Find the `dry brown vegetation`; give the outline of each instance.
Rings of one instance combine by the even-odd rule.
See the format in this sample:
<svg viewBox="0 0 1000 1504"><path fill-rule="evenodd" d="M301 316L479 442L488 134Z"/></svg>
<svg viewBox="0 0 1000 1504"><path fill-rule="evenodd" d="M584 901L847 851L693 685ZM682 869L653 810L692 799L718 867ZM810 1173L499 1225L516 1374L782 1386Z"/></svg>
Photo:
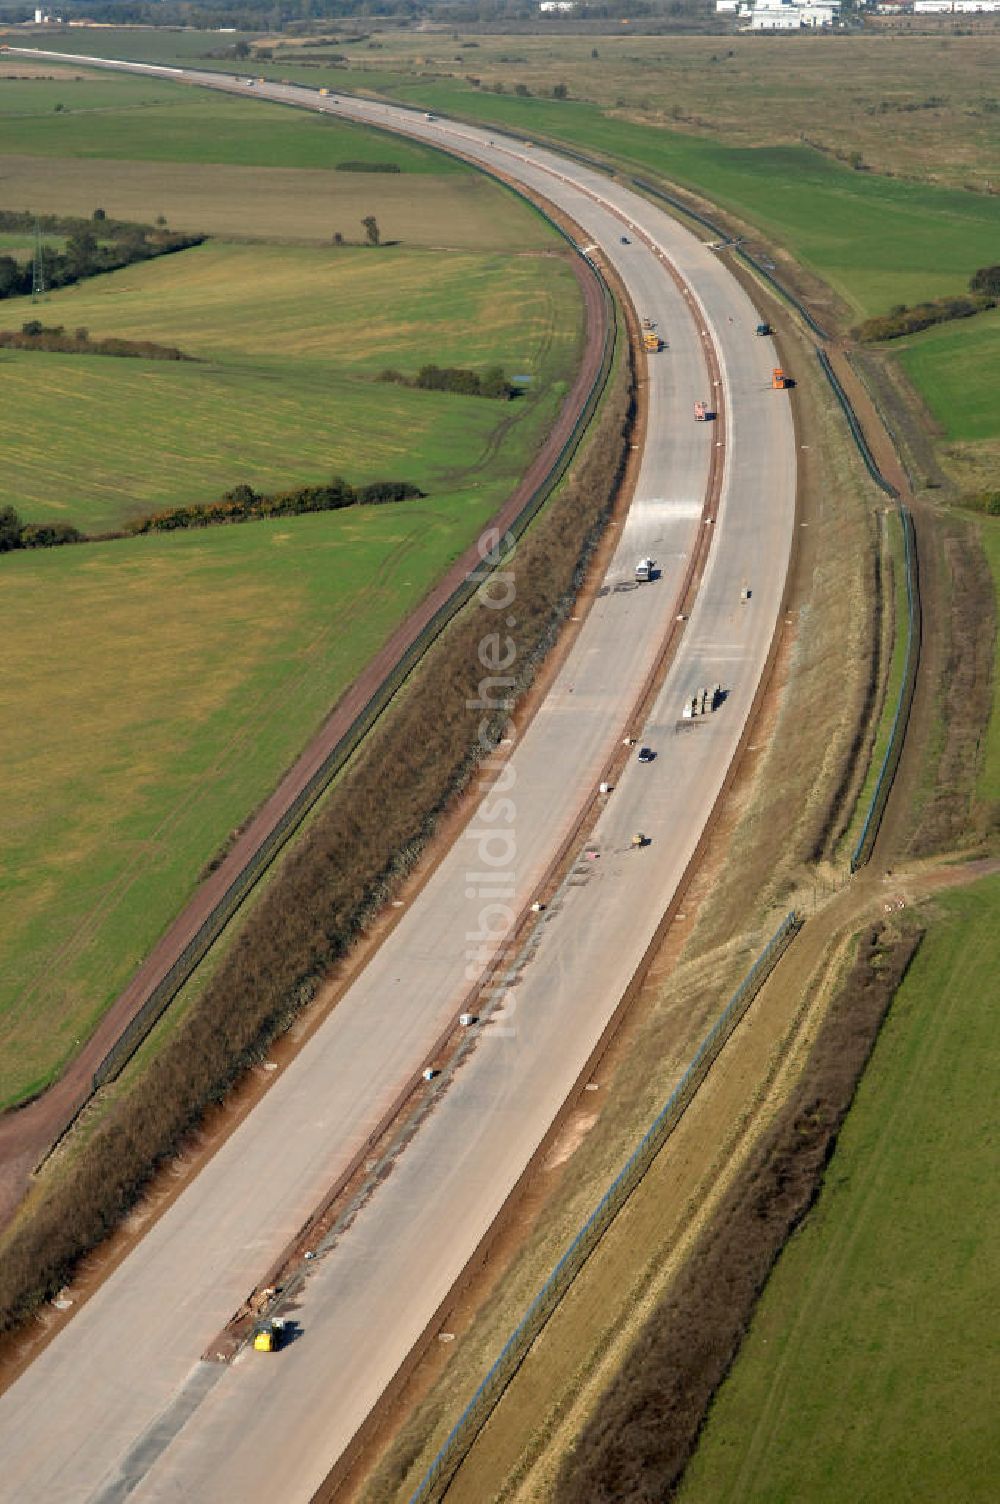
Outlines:
<svg viewBox="0 0 1000 1504"><path fill-rule="evenodd" d="M826 1016L797 1087L720 1208L668 1297L655 1313L562 1470L554 1495L557 1504L664 1500L675 1487L692 1452L711 1399L734 1359L763 1285L783 1245L816 1198L840 1128L892 998L918 946L921 933L913 928L890 936L881 925L863 932L854 962Z"/></svg>
<svg viewBox="0 0 1000 1504"><path fill-rule="evenodd" d="M314 995L325 972L348 949L411 866L446 804L464 784L476 764L479 713L467 709L482 673L477 649L495 614L474 602L439 641L396 710L385 718L333 791L191 1012L128 1095L112 1103L103 1122L47 1192L30 1203L0 1249L0 1330L12 1327L61 1287L82 1255L102 1240L132 1206L158 1165L176 1152L184 1138ZM518 693L527 687L569 607L609 513L627 453L632 407L632 372L624 363L618 368L585 452L505 568L516 573L520 646ZM392 798L386 795L386 770L392 770ZM577 549L566 548L568 538L580 539ZM498 739L507 715L498 713Z"/></svg>
<svg viewBox="0 0 1000 1504"><path fill-rule="evenodd" d="M934 632L930 649L934 656L935 724L924 755L922 789L918 791L915 827L908 847L913 855L923 856L991 835L1000 823L1000 809L975 806L975 789L983 738L992 707L994 647L996 631L994 586L975 525L939 513L918 519L918 536L924 552L922 580L935 589Z"/></svg>

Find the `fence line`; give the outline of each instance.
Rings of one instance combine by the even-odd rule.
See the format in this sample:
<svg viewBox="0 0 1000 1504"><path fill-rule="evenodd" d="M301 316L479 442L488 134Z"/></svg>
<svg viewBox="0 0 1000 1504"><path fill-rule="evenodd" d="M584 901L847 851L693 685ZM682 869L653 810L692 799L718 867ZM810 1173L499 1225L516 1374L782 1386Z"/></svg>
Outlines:
<svg viewBox="0 0 1000 1504"><path fill-rule="evenodd" d="M877 465L854 409L834 370L827 354L824 350L816 348L816 356L825 375L834 392L843 411L863 461L873 480L886 494L895 499L899 497L899 492L886 478Z"/></svg>
<svg viewBox="0 0 1000 1504"><path fill-rule="evenodd" d="M794 910L786 916L699 1045L684 1074L650 1128L546 1280L459 1419L410 1499L410 1504L430 1504L441 1499L479 1433L535 1341L608 1227L624 1206L675 1127L717 1056L804 921Z"/></svg>
<svg viewBox="0 0 1000 1504"><path fill-rule="evenodd" d="M91 1093L97 1091L117 1075L151 1031L268 866L362 741L431 645L473 596L483 580L482 567L471 572L430 620L352 723L227 889L200 928L122 1032L92 1075ZM610 373L617 343L615 309L610 290L597 269L607 313L602 362L574 427L546 474L506 532L517 541L563 477L581 437L594 414ZM550 222L572 245L572 240L561 227Z"/></svg>
<svg viewBox="0 0 1000 1504"><path fill-rule="evenodd" d="M898 513L903 530L907 611L907 637L902 681L888 743L861 833L850 859L850 871L855 872L869 860L900 759L914 693L920 648L921 633L918 564L915 532L910 510L901 504Z"/></svg>

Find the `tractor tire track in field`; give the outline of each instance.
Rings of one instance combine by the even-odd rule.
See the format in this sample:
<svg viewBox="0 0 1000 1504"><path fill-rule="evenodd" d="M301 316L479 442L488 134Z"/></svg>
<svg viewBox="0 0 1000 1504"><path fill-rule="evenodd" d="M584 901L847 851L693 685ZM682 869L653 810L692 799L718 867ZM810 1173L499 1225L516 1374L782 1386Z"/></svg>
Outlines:
<svg viewBox="0 0 1000 1504"><path fill-rule="evenodd" d="M93 1034L56 1082L34 1100L0 1117L0 1227L11 1220L35 1168L74 1120L89 1096L96 1068L252 859L313 776L433 617L481 561L478 540L465 549L415 610L395 629L364 670L339 699L323 725L214 870L201 883L99 1023ZM584 304L584 336L579 370L548 435L517 486L488 525L502 534L514 523L549 472L579 423L602 366L609 313L600 279L581 256L572 263Z"/></svg>

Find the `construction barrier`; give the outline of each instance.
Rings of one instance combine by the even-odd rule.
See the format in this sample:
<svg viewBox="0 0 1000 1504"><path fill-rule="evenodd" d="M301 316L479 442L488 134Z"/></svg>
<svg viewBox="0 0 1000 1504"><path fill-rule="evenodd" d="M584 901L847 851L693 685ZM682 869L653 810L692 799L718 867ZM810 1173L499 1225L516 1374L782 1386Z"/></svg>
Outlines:
<svg viewBox="0 0 1000 1504"><path fill-rule="evenodd" d="M804 921L795 911L788 914L701 1042L685 1072L656 1119L549 1276L487 1374L413 1494L409 1504L436 1504L443 1496L461 1464L523 1360L610 1224L617 1216L668 1139L721 1050Z"/></svg>
<svg viewBox="0 0 1000 1504"><path fill-rule="evenodd" d="M899 492L883 475L875 460L854 409L834 370L826 352L817 347L815 352L820 365L843 411L862 459L873 480L886 494L895 499L899 497Z"/></svg>
<svg viewBox="0 0 1000 1504"><path fill-rule="evenodd" d="M906 646L902 681L888 743L862 829L850 859L850 871L855 872L869 860L900 759L915 687L921 640L921 630L918 565L915 533L911 514L907 508L901 505L898 513L903 531L905 576L907 601Z"/></svg>

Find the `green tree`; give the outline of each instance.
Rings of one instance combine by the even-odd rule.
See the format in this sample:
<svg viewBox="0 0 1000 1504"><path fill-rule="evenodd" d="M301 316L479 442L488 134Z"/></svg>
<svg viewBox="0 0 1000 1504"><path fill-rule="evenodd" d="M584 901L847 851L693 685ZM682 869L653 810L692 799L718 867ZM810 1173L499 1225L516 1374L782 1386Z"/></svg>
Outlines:
<svg viewBox="0 0 1000 1504"><path fill-rule="evenodd" d="M1000 264L978 269L973 275L970 281L970 290L974 293L1000 297Z"/></svg>
<svg viewBox="0 0 1000 1504"><path fill-rule="evenodd" d="M0 258L0 298L11 296L22 290L22 275L15 258L3 254Z"/></svg>
<svg viewBox="0 0 1000 1504"><path fill-rule="evenodd" d="M95 236L89 228L81 227L73 232L67 240L66 249L67 259L73 271L78 274L85 274L93 268L98 258L98 244Z"/></svg>
<svg viewBox="0 0 1000 1504"><path fill-rule="evenodd" d="M10 551L19 548L21 544L23 525L19 516L12 506L7 505L0 508L0 552Z"/></svg>
<svg viewBox="0 0 1000 1504"><path fill-rule="evenodd" d="M374 215L368 215L362 220L362 224L366 232L368 243L373 246L378 246L380 243L380 233L377 221Z"/></svg>

